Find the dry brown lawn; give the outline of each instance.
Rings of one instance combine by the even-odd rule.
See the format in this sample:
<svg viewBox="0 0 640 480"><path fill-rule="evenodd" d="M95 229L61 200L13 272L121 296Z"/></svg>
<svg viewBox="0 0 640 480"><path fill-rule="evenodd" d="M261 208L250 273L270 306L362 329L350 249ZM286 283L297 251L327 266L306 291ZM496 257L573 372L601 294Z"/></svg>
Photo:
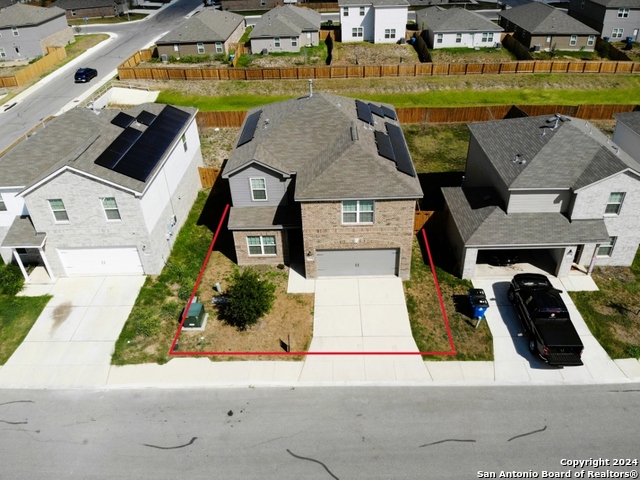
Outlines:
<svg viewBox="0 0 640 480"><path fill-rule="evenodd" d="M516 57L504 48L499 50L493 49L482 49L477 51L471 48L464 49L434 49L430 51L433 63L485 63L506 62L517 61Z"/></svg>
<svg viewBox="0 0 640 480"><path fill-rule="evenodd" d="M225 159L227 159L234 146L235 141L239 132L240 128L215 128L210 127L199 129L203 159L205 167L221 168Z"/></svg>

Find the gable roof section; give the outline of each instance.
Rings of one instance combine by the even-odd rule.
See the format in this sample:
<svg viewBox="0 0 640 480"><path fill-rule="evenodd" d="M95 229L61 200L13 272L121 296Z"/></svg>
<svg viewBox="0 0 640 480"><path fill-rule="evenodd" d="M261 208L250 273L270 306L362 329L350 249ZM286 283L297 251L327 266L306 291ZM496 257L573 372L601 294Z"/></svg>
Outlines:
<svg viewBox="0 0 640 480"><path fill-rule="evenodd" d="M348 0L339 0L339 6L369 6L369 5L374 7L379 6L390 6L388 7L396 6L400 7L409 6L409 2L406 0Z"/></svg>
<svg viewBox="0 0 640 480"><path fill-rule="evenodd" d="M45 127L21 142L0 158L0 178L4 180L2 186L23 187L22 195L49 178L70 169L104 181L136 193L142 193L166 159L167 149L146 181L140 181L93 163L112 143L124 131L121 127L111 124L111 120L118 114L119 110L102 109L98 115L89 109L75 108L47 122ZM125 111L134 117L144 110L157 115L169 106L158 104L144 104ZM180 107L182 111L191 115L187 125L191 123L197 110L192 108ZM180 138L186 126L176 135L172 144Z"/></svg>
<svg viewBox="0 0 640 480"><path fill-rule="evenodd" d="M473 12L459 8L452 8L446 9L438 6L434 6L416 12L419 24L423 24L435 33L457 32L492 32L503 31L503 28L499 26L487 19Z"/></svg>
<svg viewBox="0 0 640 480"><path fill-rule="evenodd" d="M617 113L613 115L616 120L626 126L635 133L640 135L640 111L630 111L632 112Z"/></svg>
<svg viewBox="0 0 640 480"><path fill-rule="evenodd" d="M45 8L17 3L0 10L0 28L38 25L56 18L65 15L64 10L54 6L49 8Z"/></svg>
<svg viewBox="0 0 640 480"><path fill-rule="evenodd" d="M111 7L115 4L122 4L127 0L56 0L55 5L56 6L65 10L70 10L92 8Z"/></svg>
<svg viewBox="0 0 640 480"><path fill-rule="evenodd" d="M232 150L222 176L228 178L252 163L257 161L281 171L296 174L295 197L296 201L327 200L331 199L422 198L422 192L417 176L411 176L399 171L394 162L378 154L374 131L386 132L385 122L398 124L389 118L373 115L374 125L358 120L355 99L317 92L313 96L278 102L251 110L249 114L262 110L253 139Z"/></svg>
<svg viewBox="0 0 640 480"><path fill-rule="evenodd" d="M532 34L541 35L600 35L597 31L570 16L562 11L551 6L540 2L535 1L530 3L502 11L498 15Z"/></svg>
<svg viewBox="0 0 640 480"><path fill-rule="evenodd" d="M578 189L597 182L607 177L630 169L640 174L640 165L622 150L611 144L605 136L588 122L580 119L568 117L558 121L558 126L554 129L555 117L538 116L468 124L469 128L503 182L510 189Z"/></svg>
<svg viewBox="0 0 640 480"><path fill-rule="evenodd" d="M243 16L227 11L222 11L214 9L207 9L191 17L179 26L160 38L156 43L159 44L168 44L202 42L225 42L244 20Z"/></svg>
<svg viewBox="0 0 640 480"><path fill-rule="evenodd" d="M320 13L309 9L288 5L275 8L264 14L258 21L249 35L250 39L275 37L280 36L298 36L305 31L316 31L320 29L321 17Z"/></svg>

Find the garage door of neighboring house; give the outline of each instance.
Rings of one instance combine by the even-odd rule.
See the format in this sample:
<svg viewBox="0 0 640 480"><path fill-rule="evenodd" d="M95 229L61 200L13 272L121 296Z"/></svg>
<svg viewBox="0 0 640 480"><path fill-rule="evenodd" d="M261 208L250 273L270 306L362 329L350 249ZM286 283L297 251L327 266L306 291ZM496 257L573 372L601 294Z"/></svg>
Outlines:
<svg viewBox="0 0 640 480"><path fill-rule="evenodd" d="M372 275L397 275L398 269L398 249L378 249L374 250L331 250L317 251L317 276L349 276Z"/></svg>
<svg viewBox="0 0 640 480"><path fill-rule="evenodd" d="M140 257L136 248L126 247L117 247L115 248L60 249L58 251L63 266L67 275L71 276L78 275L124 275L143 274L144 272Z"/></svg>

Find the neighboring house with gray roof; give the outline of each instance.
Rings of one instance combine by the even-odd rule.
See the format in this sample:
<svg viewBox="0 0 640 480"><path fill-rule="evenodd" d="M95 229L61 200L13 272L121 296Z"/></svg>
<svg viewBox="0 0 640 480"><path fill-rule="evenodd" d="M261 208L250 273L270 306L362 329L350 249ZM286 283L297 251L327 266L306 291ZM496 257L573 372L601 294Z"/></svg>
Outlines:
<svg viewBox="0 0 640 480"><path fill-rule="evenodd" d="M0 60L20 60L36 58L47 54L47 47L62 47L74 41L74 35L66 20L64 10L55 7L45 8L18 3L0 9Z"/></svg>
<svg viewBox="0 0 640 480"><path fill-rule="evenodd" d="M64 9L66 13L67 19L99 18L102 17L112 17L121 15L127 11L127 0L57 0L50 8L56 7Z"/></svg>
<svg viewBox="0 0 640 480"><path fill-rule="evenodd" d="M639 41L638 35L640 28L640 0L570 0L568 11L569 15L586 24L598 31L601 37L617 41L622 41L629 37L635 42Z"/></svg>
<svg viewBox="0 0 640 480"><path fill-rule="evenodd" d="M301 46L319 46L319 34L321 19L321 14L314 10L287 5L274 8L260 17L249 35L252 53L257 54L263 52L299 52Z"/></svg>
<svg viewBox="0 0 640 480"><path fill-rule="evenodd" d="M401 39L405 39L409 2L405 0L338 0L340 12L341 42L348 42L396 43Z"/></svg>
<svg viewBox="0 0 640 480"><path fill-rule="evenodd" d="M176 234L186 219L200 186L197 167L203 165L195 117L197 109L156 104L144 104L125 111L103 109L96 112L81 108L73 109L47 122L46 126L15 146L0 158L0 253L6 262L15 258L22 268L25 261L43 264L52 279L61 276L86 275L159 274L172 248Z"/></svg>
<svg viewBox="0 0 640 480"><path fill-rule="evenodd" d="M446 8L436 6L416 11L418 29L427 32L427 46L432 49L443 48L461 48L492 47L501 41L502 28L479 14L460 8Z"/></svg>
<svg viewBox="0 0 640 480"><path fill-rule="evenodd" d="M215 9L206 9L191 17L179 26L165 35L156 42L159 55L172 55L178 57L189 55L199 55L208 54L212 56L219 54L228 54L232 45L240 40L246 28L244 17L229 11L222 11Z"/></svg>
<svg viewBox="0 0 640 480"><path fill-rule="evenodd" d="M587 271L595 265L628 266L632 264L640 239L640 164L587 121L575 118L556 116L538 116L469 124L471 133L465 175L462 187L442 187L446 205L448 237L457 257L462 278L473 278L477 263L486 262L486 256L495 250L513 250L526 251L539 261L541 268L550 261L554 265L548 273L565 277L573 267Z"/></svg>
<svg viewBox="0 0 640 480"><path fill-rule="evenodd" d="M570 16L562 11L544 3L534 1L534 2L499 12L499 25L507 32L513 32L513 37L526 47L535 50L549 50L554 47L558 50L576 50L593 51L595 47L595 41L599 32Z"/></svg>
<svg viewBox="0 0 640 480"><path fill-rule="evenodd" d="M324 93L318 93L249 110L237 142L222 173L222 177L229 180L232 199L228 227L233 233L238 264L301 264L308 278L341 275L397 275L404 279L409 279L416 202L423 194L394 110L391 106L375 104Z"/></svg>

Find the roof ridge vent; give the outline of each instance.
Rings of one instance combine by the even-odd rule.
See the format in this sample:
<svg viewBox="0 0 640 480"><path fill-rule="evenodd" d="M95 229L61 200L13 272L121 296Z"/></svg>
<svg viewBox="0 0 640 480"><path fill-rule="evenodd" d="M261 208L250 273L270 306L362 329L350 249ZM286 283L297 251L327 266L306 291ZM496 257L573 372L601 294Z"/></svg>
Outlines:
<svg viewBox="0 0 640 480"><path fill-rule="evenodd" d="M357 141L359 138L357 126L352 122L350 129L351 137L352 141Z"/></svg>

